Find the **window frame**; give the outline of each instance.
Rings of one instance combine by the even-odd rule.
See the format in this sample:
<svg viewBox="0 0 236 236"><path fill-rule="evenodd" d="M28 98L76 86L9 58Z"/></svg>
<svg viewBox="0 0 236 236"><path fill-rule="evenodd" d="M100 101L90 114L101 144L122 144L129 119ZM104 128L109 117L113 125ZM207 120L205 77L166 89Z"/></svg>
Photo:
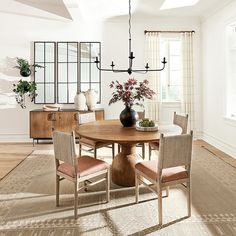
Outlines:
<svg viewBox="0 0 236 236"><path fill-rule="evenodd" d="M167 61L166 68L165 66L165 71L160 74L160 81L159 85L160 89L160 99L162 103L167 103L171 104L175 103L179 103L181 102L181 98L182 70L182 61L181 42L181 37L178 35L173 35L167 34L169 35L162 35L160 38L160 51L161 59L164 55L166 57ZM180 68L177 70L171 70L170 66L171 64L171 60L170 58L176 55L170 53L170 42L173 41L178 41L180 45L180 54L175 56L180 56ZM171 85L171 79L170 77L171 71L178 71L180 74L180 78L179 85ZM172 86L178 86L180 89L179 95L179 99L170 99L170 87L174 87ZM163 77L163 73L166 73L166 75L165 75L167 79L166 83L167 83L166 89L167 93L166 95L166 99L163 99L163 88L162 84L164 79ZM165 48L163 51L162 47L162 43L164 42L165 44Z"/></svg>

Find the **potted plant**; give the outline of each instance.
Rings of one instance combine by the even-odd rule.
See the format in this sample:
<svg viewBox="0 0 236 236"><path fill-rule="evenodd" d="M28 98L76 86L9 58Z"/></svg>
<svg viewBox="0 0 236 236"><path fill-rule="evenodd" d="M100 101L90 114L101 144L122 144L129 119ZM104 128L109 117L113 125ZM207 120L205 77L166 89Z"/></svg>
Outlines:
<svg viewBox="0 0 236 236"><path fill-rule="evenodd" d="M26 95L27 93L31 100L32 103L37 95L36 91L37 89L36 83L33 81L31 81L19 80L17 84L13 84L14 87L13 92L15 92L16 96L16 100L19 105L20 103L20 105L23 109L26 108L25 103L25 93Z"/></svg>
<svg viewBox="0 0 236 236"><path fill-rule="evenodd" d="M21 58L17 58L17 60L18 66L16 66L14 67L20 69L20 72L21 76L26 77L30 76L32 68L35 70L36 67L41 68L42 68L44 67L38 64L34 64L30 65L28 61L25 59Z"/></svg>
<svg viewBox="0 0 236 236"><path fill-rule="evenodd" d="M135 79L131 78L122 84L118 82L120 81L112 81L110 85L110 88L114 89L113 94L112 92L112 97L109 102L109 105L116 102L121 100L124 104L125 105L125 109L121 112L120 116L120 120L122 124L126 127L127 127L131 126L135 124L137 119L138 119L138 115L137 112L132 109L133 104L134 105L138 105L143 106L143 102L145 98L148 99L152 99L155 94L155 92L148 87L149 82L146 80L139 82Z"/></svg>

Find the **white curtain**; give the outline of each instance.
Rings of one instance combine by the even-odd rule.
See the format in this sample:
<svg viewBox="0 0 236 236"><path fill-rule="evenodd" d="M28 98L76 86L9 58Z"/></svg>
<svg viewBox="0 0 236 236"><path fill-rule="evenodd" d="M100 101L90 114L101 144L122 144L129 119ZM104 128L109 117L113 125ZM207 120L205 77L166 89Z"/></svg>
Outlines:
<svg viewBox="0 0 236 236"><path fill-rule="evenodd" d="M189 129L194 131L195 129L195 120L194 99L194 78L193 57L193 32L183 32L185 33L181 33L182 51L182 74L183 82L182 91L181 112L189 115L189 123L188 127Z"/></svg>
<svg viewBox="0 0 236 236"><path fill-rule="evenodd" d="M150 69L153 69L160 68L160 37L159 33L155 32L147 32L145 36L145 53L147 62L149 63ZM158 121L159 119L159 87L160 81L159 72L148 72L148 76L149 86L151 89L155 91L156 95L154 99L145 101L145 117Z"/></svg>

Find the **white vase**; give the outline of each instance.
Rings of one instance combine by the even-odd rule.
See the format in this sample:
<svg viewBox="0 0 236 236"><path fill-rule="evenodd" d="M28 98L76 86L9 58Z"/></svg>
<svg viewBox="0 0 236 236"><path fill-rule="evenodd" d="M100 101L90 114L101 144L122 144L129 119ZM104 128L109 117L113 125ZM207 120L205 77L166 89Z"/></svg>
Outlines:
<svg viewBox="0 0 236 236"><path fill-rule="evenodd" d="M76 110L85 111L83 110L88 110L86 103L86 100L85 93L81 92L79 93L77 93L74 99L75 108Z"/></svg>
<svg viewBox="0 0 236 236"><path fill-rule="evenodd" d="M98 99L98 93L93 89L89 89L89 90L85 92L86 102L87 105L89 110L93 111L94 110L95 110Z"/></svg>

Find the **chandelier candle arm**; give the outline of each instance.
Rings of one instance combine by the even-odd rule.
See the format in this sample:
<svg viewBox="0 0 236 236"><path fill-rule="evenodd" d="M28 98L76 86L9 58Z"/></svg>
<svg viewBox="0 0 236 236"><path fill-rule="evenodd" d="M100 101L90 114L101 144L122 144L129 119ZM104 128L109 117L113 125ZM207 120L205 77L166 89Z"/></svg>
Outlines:
<svg viewBox="0 0 236 236"><path fill-rule="evenodd" d="M133 69L133 59L135 58L131 48L132 45L131 40L132 42L131 35L131 0L129 0L129 45L129 65L128 69L114 69L115 65L113 61L112 62L110 66L111 66L111 69L108 69L102 68L99 66L100 62L97 56L95 61L97 69L101 71L116 72L114 73L123 72L127 72L129 75L133 73L133 72L137 73L141 73L144 74L148 72L159 71L160 71L164 70L165 66L165 65L167 62L164 56L163 61L160 62L163 64L162 68L154 69L148 69L150 68L147 62L144 68L146 69Z"/></svg>

